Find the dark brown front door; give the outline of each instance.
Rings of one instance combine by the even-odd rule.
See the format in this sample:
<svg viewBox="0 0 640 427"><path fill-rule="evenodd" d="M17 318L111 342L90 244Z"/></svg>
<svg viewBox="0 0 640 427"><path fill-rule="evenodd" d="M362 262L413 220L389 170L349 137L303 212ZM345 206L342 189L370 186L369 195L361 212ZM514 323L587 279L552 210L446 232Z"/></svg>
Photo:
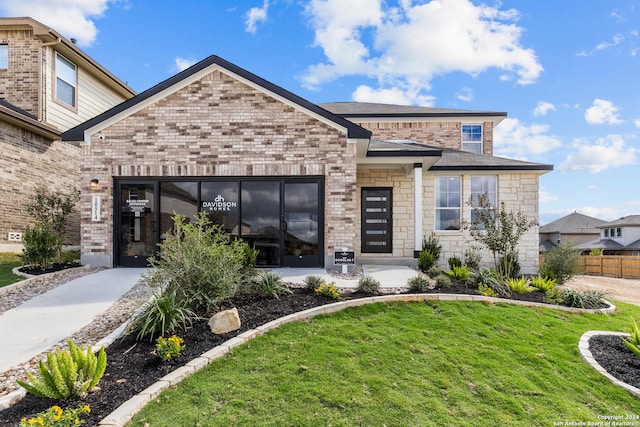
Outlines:
<svg viewBox="0 0 640 427"><path fill-rule="evenodd" d="M361 196L361 251L364 253L392 253L392 188L363 188Z"/></svg>

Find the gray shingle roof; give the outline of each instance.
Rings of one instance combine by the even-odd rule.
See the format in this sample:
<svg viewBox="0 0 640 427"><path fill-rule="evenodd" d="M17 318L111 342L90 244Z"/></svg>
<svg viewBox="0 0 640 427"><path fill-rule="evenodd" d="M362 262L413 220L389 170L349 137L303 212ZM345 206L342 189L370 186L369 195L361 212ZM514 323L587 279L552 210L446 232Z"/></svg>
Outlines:
<svg viewBox="0 0 640 427"><path fill-rule="evenodd" d="M471 171L494 170L511 170L515 171L524 170L549 171L553 170L553 165L541 164L499 157L495 156L481 155L468 152L446 149L442 149L442 157L429 169L432 171L446 171L467 170Z"/></svg>
<svg viewBox="0 0 640 427"><path fill-rule="evenodd" d="M498 112L469 110L425 107L362 102L333 102L317 104L321 107L337 115L348 117L390 117L394 116L413 117L441 117L445 116L450 117L475 116L498 116L507 117L507 112Z"/></svg>
<svg viewBox="0 0 640 427"><path fill-rule="evenodd" d="M599 226L607 223L606 221L602 220L575 212L540 227L539 232L542 233L558 233L573 234L580 233L591 234L600 233Z"/></svg>
<svg viewBox="0 0 640 427"><path fill-rule="evenodd" d="M623 226L640 226L640 215L629 215L618 219L604 224L599 228L606 228L614 226L618 227Z"/></svg>
<svg viewBox="0 0 640 427"><path fill-rule="evenodd" d="M599 239L573 246L574 248L583 250L587 250L595 248L599 249L610 250L621 250L626 248L619 243L614 241L610 239Z"/></svg>

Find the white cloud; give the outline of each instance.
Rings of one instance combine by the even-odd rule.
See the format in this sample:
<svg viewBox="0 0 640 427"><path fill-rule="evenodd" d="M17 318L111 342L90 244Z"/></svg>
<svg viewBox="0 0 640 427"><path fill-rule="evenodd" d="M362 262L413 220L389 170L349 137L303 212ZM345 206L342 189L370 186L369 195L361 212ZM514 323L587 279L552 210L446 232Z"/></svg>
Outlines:
<svg viewBox="0 0 640 427"><path fill-rule="evenodd" d="M494 151L497 155L520 159L526 159L532 156L538 156L554 149L560 146L561 142L557 137L548 134L549 126L542 124L535 124L527 125L514 118L505 118L494 130Z"/></svg>
<svg viewBox="0 0 640 427"><path fill-rule="evenodd" d="M558 200L558 197L555 196L549 192L544 187L540 186L539 193L539 202L542 203L550 203L550 202Z"/></svg>
<svg viewBox="0 0 640 427"><path fill-rule="evenodd" d="M473 100L473 89L472 89L468 87L462 87L456 94L456 98L460 100L465 102L469 102Z"/></svg>
<svg viewBox="0 0 640 427"><path fill-rule="evenodd" d="M257 29L257 23L262 22L266 22L269 4L268 0L264 0L263 7L254 7L249 10L246 14L246 31L250 33L255 34Z"/></svg>
<svg viewBox="0 0 640 427"><path fill-rule="evenodd" d="M535 116L546 116L549 111L555 111L556 109L555 105L551 103L543 101L539 101L536 106L533 112L534 117Z"/></svg>
<svg viewBox="0 0 640 427"><path fill-rule="evenodd" d="M638 149L625 146L625 141L621 135L612 134L604 138L600 138L594 143L590 145L588 140L580 139L573 142L574 152L568 155L566 159L558 168L561 171L586 171L592 173L598 173L608 169L628 165L636 164L637 160Z"/></svg>
<svg viewBox="0 0 640 427"><path fill-rule="evenodd" d="M590 124L608 124L610 125L619 124L623 122L618 116L618 112L619 108L617 107L610 101L599 99L595 99L593 105L586 110L585 115L585 120Z"/></svg>
<svg viewBox="0 0 640 427"><path fill-rule="evenodd" d="M634 122L635 126L639 128L640 128L640 119L636 119Z"/></svg>
<svg viewBox="0 0 640 427"><path fill-rule="evenodd" d="M75 38L79 46L89 46L95 41L98 32L93 20L102 16L107 8L108 0L3 0L0 4L0 16L28 16L52 28L68 39Z"/></svg>
<svg viewBox="0 0 640 427"><path fill-rule="evenodd" d="M180 57L176 57L174 60L174 71L180 72L192 66L193 65L199 61L192 59L188 59Z"/></svg>
<svg viewBox="0 0 640 427"><path fill-rule="evenodd" d="M379 89L374 89L365 85L361 85L353 92L352 97L355 102L373 102L390 104L407 105L415 104L417 105L429 107L433 106L435 101L435 97L408 93L397 88Z"/></svg>
<svg viewBox="0 0 640 427"><path fill-rule="evenodd" d="M312 89L332 80L349 75L365 75L377 80L380 91L393 86L405 91L427 91L434 76L455 72L477 75L489 69L497 69L515 78L519 84L531 84L538 78L542 69L533 50L520 46L523 29L516 25L518 13L515 9L504 10L484 5L476 6L468 0L435 0L422 4L415 4L408 0L401 0L398 7L389 7L381 0L311 0L306 9L315 33L315 45L323 49L327 61L309 67L302 77L303 85Z"/></svg>
<svg viewBox="0 0 640 427"><path fill-rule="evenodd" d="M625 38L620 35L615 35L617 36L614 36L612 41L608 42L602 42L598 44L595 48L596 51L605 50L611 47L614 47L620 44L624 39Z"/></svg>

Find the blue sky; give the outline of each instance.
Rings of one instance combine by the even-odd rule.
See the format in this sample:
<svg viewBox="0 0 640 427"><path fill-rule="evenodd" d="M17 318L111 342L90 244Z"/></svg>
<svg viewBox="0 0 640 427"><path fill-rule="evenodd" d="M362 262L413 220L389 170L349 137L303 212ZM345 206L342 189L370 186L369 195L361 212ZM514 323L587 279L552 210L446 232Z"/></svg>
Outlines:
<svg viewBox="0 0 640 427"><path fill-rule="evenodd" d="M640 138L640 1L564 0L514 1L420 0L198 0L2 0L0 16L31 16L55 29L68 38L77 38L79 47L139 92L214 53L315 103L352 100L508 112L508 117L495 130L495 155L554 165L554 171L541 177L540 222L544 224L574 211L607 220L640 212Z"/></svg>

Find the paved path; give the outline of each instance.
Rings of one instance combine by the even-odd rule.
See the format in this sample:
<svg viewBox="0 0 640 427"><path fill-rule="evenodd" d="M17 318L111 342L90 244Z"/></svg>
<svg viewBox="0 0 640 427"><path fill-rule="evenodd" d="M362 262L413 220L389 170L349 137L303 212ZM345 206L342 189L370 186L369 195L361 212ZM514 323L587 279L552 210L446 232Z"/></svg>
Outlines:
<svg viewBox="0 0 640 427"><path fill-rule="evenodd" d="M55 344L65 339L88 324L99 314L106 310L137 283L145 269L128 269L105 270L78 278L40 295L0 315L0 334L3 342L0 348L0 372L4 372L12 367L30 360L33 356L42 353Z"/></svg>
<svg viewBox="0 0 640 427"><path fill-rule="evenodd" d="M370 276L381 282L381 289L397 288L406 287L409 278L419 275L416 270L405 266L383 265L363 265L363 275ZM327 283L334 282L338 288L356 288L358 283L358 279L345 279L336 277L329 274L325 269L317 268L275 268L270 271L279 275L287 282L300 283L304 283L304 278L310 275L320 276Z"/></svg>
<svg viewBox="0 0 640 427"><path fill-rule="evenodd" d="M640 280L623 279L595 276L580 275L576 276L565 285L574 289L583 289L600 291L608 294L605 298L612 300L616 300L640 305Z"/></svg>

